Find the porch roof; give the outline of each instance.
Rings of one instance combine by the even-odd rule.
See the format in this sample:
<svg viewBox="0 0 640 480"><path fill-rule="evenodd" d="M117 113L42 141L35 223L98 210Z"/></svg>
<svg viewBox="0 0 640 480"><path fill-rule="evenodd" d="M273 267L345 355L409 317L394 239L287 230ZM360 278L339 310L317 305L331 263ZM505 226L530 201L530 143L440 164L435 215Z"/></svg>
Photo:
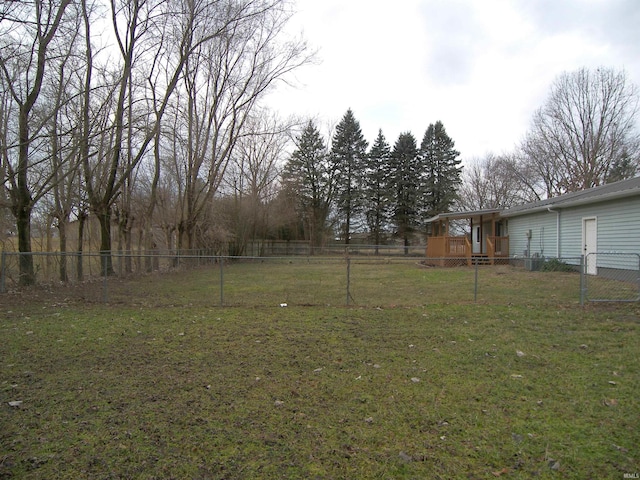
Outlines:
<svg viewBox="0 0 640 480"><path fill-rule="evenodd" d="M444 220L451 220L471 218L494 214L498 214L503 210L499 209L484 209L482 210L469 211L461 212L449 212L441 213L426 220L426 223L431 223Z"/></svg>

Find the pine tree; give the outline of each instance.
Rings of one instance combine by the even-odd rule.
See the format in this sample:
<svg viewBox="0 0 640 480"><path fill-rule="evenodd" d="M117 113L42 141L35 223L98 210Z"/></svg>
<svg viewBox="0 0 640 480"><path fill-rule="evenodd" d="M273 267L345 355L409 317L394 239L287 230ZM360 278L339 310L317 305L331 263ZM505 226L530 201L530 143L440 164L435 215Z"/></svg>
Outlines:
<svg viewBox="0 0 640 480"><path fill-rule="evenodd" d="M335 205L345 244L349 244L351 235L357 225L357 218L362 209L362 186L363 178L362 174L366 158L367 143L362 134L359 123L355 118L350 108L336 127L336 131L333 140L330 158L333 172L335 176Z"/></svg>
<svg viewBox="0 0 640 480"><path fill-rule="evenodd" d="M405 248L405 254L407 254L411 234L414 230L418 219L418 201L421 188L420 173L420 165L418 161L418 151L415 138L410 132L400 134L395 144L391 157L393 172L392 176L394 193L393 206L393 218L397 231L397 235L403 239Z"/></svg>
<svg viewBox="0 0 640 480"><path fill-rule="evenodd" d="M427 218L449 210L457 198L457 191L462 182L461 177L461 160L458 158L460 154L455 148L454 142L447 134L441 120L434 124L430 124L425 133L420 148L420 158L423 166L424 184L424 189L421 196L420 205L423 216Z"/></svg>
<svg viewBox="0 0 640 480"><path fill-rule="evenodd" d="M285 166L283 173L283 182L286 189L296 195L296 205L304 225L306 238L310 241L312 249L322 245L326 237L327 229L327 223L333 191L333 177L329 169L327 158L327 150L323 138L311 120L296 141L296 149Z"/></svg>
<svg viewBox="0 0 640 480"><path fill-rule="evenodd" d="M383 233L391 218L390 206L393 195L390 190L391 182L391 149L380 129L378 135L367 157L365 172L365 180L363 193L364 203L364 211L372 242L376 245L376 255L378 246L382 243Z"/></svg>

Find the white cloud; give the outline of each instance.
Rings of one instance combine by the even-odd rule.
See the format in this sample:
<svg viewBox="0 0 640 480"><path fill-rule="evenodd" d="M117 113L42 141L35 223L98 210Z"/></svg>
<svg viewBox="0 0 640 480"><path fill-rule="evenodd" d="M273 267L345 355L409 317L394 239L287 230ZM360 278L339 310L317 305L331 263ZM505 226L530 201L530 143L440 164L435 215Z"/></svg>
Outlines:
<svg viewBox="0 0 640 480"><path fill-rule="evenodd" d="M298 72L299 88L281 91L272 97L272 106L284 113L319 117L322 122L337 123L348 108L352 108L368 140L372 143L380 127L391 145L403 131L411 131L419 143L428 124L441 120L465 159L491 152L510 151L525 133L534 110L541 106L553 80L559 73L583 67L606 66L626 70L632 83L640 84L640 28L640 3L635 0L532 0L436 1L402 0L395 3L379 0L297 0L299 13L292 24L293 31L303 31L310 44L319 48L321 63Z"/></svg>

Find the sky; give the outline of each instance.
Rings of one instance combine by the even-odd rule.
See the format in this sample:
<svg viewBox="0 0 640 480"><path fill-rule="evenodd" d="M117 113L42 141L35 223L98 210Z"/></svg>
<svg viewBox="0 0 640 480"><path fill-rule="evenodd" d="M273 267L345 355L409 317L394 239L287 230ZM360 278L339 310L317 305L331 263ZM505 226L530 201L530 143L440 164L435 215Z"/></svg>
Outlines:
<svg viewBox="0 0 640 480"><path fill-rule="evenodd" d="M289 79L293 86L280 85L268 100L270 107L284 115L292 114L315 119L325 138L350 107L370 145L381 129L391 147L402 132L411 132L419 144L429 124L441 120L465 163L482 158L489 153L499 154L511 152L524 137L534 112L543 105L554 80L559 74L580 69L604 67L625 71L630 82L640 87L640 0L395 0L296 0L296 13L287 27L292 34L302 34L312 49L317 49L317 61L300 69Z"/></svg>

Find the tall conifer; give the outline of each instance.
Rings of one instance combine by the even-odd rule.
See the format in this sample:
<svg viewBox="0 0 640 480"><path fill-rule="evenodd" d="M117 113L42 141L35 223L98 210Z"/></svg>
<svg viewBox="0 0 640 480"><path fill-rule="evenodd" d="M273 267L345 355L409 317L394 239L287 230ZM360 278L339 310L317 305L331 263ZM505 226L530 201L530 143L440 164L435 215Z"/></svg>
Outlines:
<svg viewBox="0 0 640 480"><path fill-rule="evenodd" d="M418 150L415 138L410 132L401 133L395 144L391 157L393 172L392 176L394 189L393 212L393 218L398 236L403 239L406 255L410 242L410 237L415 228L418 221L418 211L417 204L421 189L420 165L418 161Z"/></svg>
<svg viewBox="0 0 640 480"><path fill-rule="evenodd" d="M306 238L310 240L312 248L321 246L326 238L327 224L333 192L333 178L327 160L327 150L323 139L313 122L310 121L296 141L296 149L285 166L283 173L283 182L286 188L296 196L296 204L303 221Z"/></svg>
<svg viewBox="0 0 640 480"><path fill-rule="evenodd" d="M355 118L350 108L336 127L336 131L333 140L330 158L333 172L335 176L335 205L340 225L341 235L344 239L345 244L349 244L351 234L357 229L359 217L362 211L363 171L365 165L367 144L363 136L359 123Z"/></svg>
<svg viewBox="0 0 640 480"><path fill-rule="evenodd" d="M460 152L454 149L455 143L448 135L441 121L438 121L434 124L430 124L425 133L420 148L420 159L423 166L424 187L420 204L423 216L427 218L449 210L457 199L457 191L461 183L461 162L459 158Z"/></svg>
<svg viewBox="0 0 640 480"><path fill-rule="evenodd" d="M382 243L384 232L391 218L391 202L393 198L391 171L391 149L380 129L378 135L367 156L363 197L364 197L364 211L372 242L376 245L376 255L378 246Z"/></svg>

